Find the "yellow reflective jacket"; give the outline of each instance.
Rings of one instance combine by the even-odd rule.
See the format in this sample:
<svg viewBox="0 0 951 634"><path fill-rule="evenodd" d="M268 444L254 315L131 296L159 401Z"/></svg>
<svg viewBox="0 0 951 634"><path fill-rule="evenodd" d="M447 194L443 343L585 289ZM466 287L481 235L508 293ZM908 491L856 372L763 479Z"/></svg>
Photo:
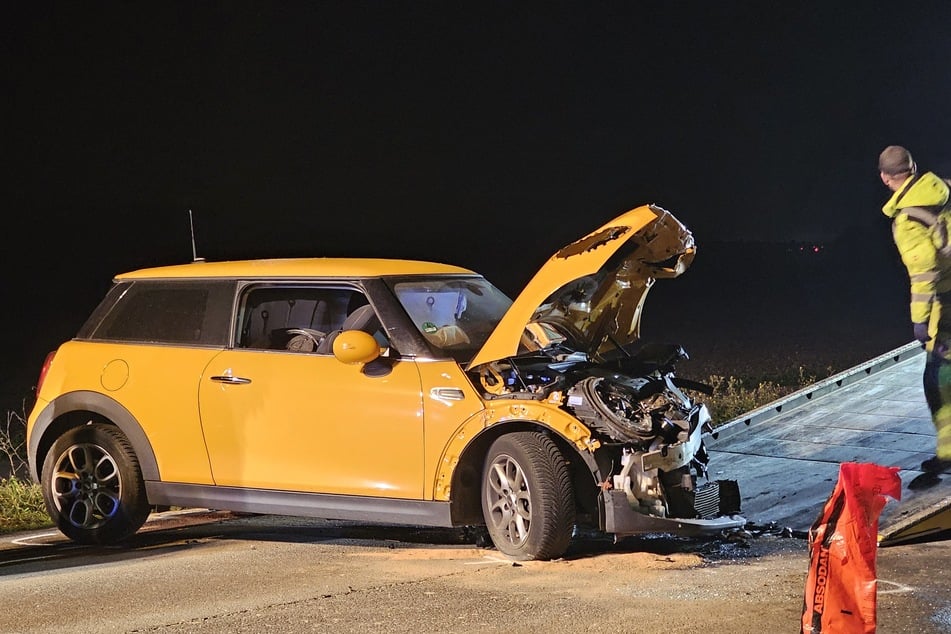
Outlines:
<svg viewBox="0 0 951 634"><path fill-rule="evenodd" d="M883 207L883 213L892 220L893 237L903 262L908 270L911 286L910 312L912 321L916 323L926 323L930 321L932 305L937 295L949 294L945 299L945 304L951 304L951 245L948 234L951 223L951 205L947 205L949 198L949 183L929 171L918 176L910 177L894 194Z"/></svg>

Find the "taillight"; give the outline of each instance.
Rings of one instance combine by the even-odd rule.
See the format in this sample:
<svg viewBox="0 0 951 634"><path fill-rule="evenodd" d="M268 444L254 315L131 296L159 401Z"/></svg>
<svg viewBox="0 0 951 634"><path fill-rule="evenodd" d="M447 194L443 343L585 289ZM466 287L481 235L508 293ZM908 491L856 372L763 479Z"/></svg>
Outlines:
<svg viewBox="0 0 951 634"><path fill-rule="evenodd" d="M39 395L46 375L53 361L56 351L51 351L46 357L40 371L36 387L36 394Z"/></svg>

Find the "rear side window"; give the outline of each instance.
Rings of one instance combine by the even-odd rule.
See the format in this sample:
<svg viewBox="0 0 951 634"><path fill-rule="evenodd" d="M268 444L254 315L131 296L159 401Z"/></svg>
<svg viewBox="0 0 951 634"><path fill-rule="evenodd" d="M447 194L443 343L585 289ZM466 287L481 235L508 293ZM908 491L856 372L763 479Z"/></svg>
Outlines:
<svg viewBox="0 0 951 634"><path fill-rule="evenodd" d="M193 281L141 280L116 283L79 333L78 337L96 340L130 341L174 344L227 345L229 338L230 319L236 282L224 280Z"/></svg>

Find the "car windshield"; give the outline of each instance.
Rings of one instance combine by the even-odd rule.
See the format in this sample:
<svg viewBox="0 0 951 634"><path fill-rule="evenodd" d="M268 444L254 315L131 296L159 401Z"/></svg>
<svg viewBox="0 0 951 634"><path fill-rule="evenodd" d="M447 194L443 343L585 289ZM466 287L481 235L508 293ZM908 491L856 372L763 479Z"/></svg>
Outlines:
<svg viewBox="0 0 951 634"><path fill-rule="evenodd" d="M433 347L447 352L455 358L465 360L481 348L512 303L511 299L483 278L474 276L461 278L446 277L415 279L393 283L394 293L419 331Z"/></svg>

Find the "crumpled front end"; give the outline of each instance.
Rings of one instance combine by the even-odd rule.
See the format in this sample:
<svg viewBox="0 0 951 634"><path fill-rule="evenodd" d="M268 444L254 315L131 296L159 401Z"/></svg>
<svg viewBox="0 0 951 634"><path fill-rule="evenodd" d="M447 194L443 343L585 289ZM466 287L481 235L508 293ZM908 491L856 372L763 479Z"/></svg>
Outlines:
<svg viewBox="0 0 951 634"><path fill-rule="evenodd" d="M604 531L620 536L658 532L672 532L681 535L696 535L713 534L743 526L747 522L741 515L739 487L734 480L706 481L708 456L701 437L709 421L709 414L705 406L693 407L686 419L664 417L663 422L668 431L644 446L622 447L620 454L620 465L603 484L599 499L599 523ZM667 442L672 434L677 439Z"/></svg>
<svg viewBox="0 0 951 634"><path fill-rule="evenodd" d="M708 458L702 434L710 429L710 414L705 405L693 401L687 393L709 391L709 386L678 378L672 372L672 362L686 356L678 346L642 346L634 356L593 365L586 356L573 353L544 361L547 355L537 353L495 364L483 369L483 386L494 390L493 398L527 398L552 401L553 395L562 394L561 407L590 429L598 447L592 453L597 468L588 486L597 489L597 528L621 536L649 533L674 533L680 535L705 535L742 527L747 521L741 516L739 488L735 480L708 480Z"/></svg>
<svg viewBox="0 0 951 634"><path fill-rule="evenodd" d="M561 341L545 349L482 367L480 379L489 399L529 399L556 402L592 432L593 477L581 486L592 492L592 525L617 537L649 533L669 533L686 536L711 535L742 527L747 521L741 516L739 485L733 480L708 480L708 458L702 434L710 429L711 416L706 406L691 399L690 394L711 391L708 386L674 376L673 363L687 356L679 346L642 344L620 356L595 363L585 353L571 352ZM549 337L556 337L554 328L545 328Z"/></svg>
<svg viewBox="0 0 951 634"><path fill-rule="evenodd" d="M578 503L604 531L620 535L660 532L683 534L713 533L743 526L737 482L707 480L707 454L701 437L711 421L706 407L693 400L692 394L712 391L708 386L675 377L673 366L687 355L678 345L648 343L641 339L640 322L646 296L657 279L676 278L689 268L697 252L692 234L673 214L653 204L630 210L555 253L528 284L468 366L485 399L528 399L555 403L591 431L590 456L584 455L594 479L576 483Z"/></svg>
<svg viewBox="0 0 951 634"><path fill-rule="evenodd" d="M671 364L687 355L677 346L648 346L641 349L643 357L635 364L629 358L606 365L621 369L647 371L644 375L634 376L598 369L568 389L566 406L579 420L603 437L598 463L608 472L601 484L599 507L602 528L607 532L624 535L671 530L681 534L713 533L742 526L739 491L736 481L708 481L708 458L702 434L710 428L711 417L705 405L693 402L684 389L707 391L708 386L676 378Z"/></svg>

